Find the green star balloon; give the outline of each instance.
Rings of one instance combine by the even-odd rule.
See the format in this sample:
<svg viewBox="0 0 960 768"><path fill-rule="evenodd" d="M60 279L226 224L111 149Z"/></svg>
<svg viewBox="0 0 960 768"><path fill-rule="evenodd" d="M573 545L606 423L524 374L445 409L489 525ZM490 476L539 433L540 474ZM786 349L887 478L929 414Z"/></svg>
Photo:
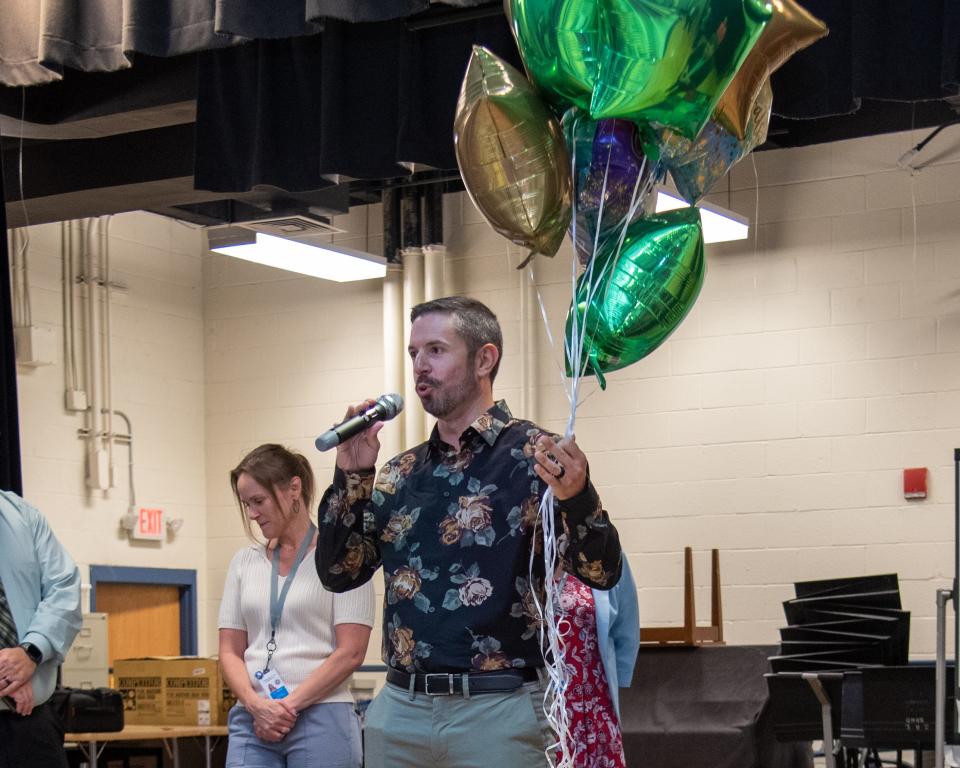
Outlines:
<svg viewBox="0 0 960 768"><path fill-rule="evenodd" d="M702 230L698 208L691 207L649 216L630 225L618 254L618 238L611 238L598 249L592 272L589 268L580 278L575 299L566 321L567 374L572 375L579 347L577 333L584 339L577 369L596 376L601 388L607 386L603 374L632 364L655 350L676 329L692 307L701 289L705 270Z"/></svg>
<svg viewBox="0 0 960 768"><path fill-rule="evenodd" d="M618 117L658 124L672 129L691 139L700 133L724 92L771 17L773 8L764 0L601 0L603 39L597 57L599 65L590 110L594 119Z"/></svg>
<svg viewBox="0 0 960 768"><path fill-rule="evenodd" d="M597 0L504 0L504 6L519 50L528 74L549 102L561 112L571 104L585 109L589 107L597 69L597 52L600 42L600 7Z"/></svg>

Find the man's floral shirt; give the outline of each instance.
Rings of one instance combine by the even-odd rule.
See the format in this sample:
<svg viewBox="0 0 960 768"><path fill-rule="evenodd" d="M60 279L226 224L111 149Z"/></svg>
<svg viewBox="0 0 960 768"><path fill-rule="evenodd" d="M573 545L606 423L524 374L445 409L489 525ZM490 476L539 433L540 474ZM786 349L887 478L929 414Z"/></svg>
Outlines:
<svg viewBox="0 0 960 768"><path fill-rule="evenodd" d="M543 587L542 532L538 524L541 491L547 490L533 470L534 443L544 431L531 422L514 419L502 400L483 414L463 433L458 450L442 442L435 427L430 440L390 460L374 479L374 473L345 473L338 469L320 504L316 566L324 587L341 593L366 582L382 564L385 578L383 662L402 671L482 671L543 665L534 589L541 600ZM555 503L563 568L593 588L610 589L619 580L621 551L618 537L590 481L578 497ZM531 585L529 561L532 546L536 554Z"/></svg>

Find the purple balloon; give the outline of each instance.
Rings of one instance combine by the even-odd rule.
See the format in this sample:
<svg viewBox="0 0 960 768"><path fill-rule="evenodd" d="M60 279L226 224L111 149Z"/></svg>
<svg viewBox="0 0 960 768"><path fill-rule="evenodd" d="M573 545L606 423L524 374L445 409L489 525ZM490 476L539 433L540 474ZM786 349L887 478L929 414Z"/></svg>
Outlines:
<svg viewBox="0 0 960 768"><path fill-rule="evenodd" d="M648 193L652 187L653 164L646 160L641 143L640 130L632 121L621 119L608 119L593 121L577 110L570 110L564 117L564 129L574 162L574 191L576 196L575 221L571 228L579 261L586 266L596 247L611 235L617 235L630 221L626 221L635 194L639 197ZM631 221L643 216L643 203L642 198Z"/></svg>

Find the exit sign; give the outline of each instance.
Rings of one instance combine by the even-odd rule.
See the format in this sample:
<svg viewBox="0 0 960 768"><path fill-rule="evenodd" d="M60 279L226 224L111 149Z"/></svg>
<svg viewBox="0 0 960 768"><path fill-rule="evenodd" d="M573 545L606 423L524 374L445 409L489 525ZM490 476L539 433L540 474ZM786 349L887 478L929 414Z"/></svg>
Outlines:
<svg viewBox="0 0 960 768"><path fill-rule="evenodd" d="M140 508L137 514L135 524L131 533L133 537L138 539L159 540L163 540L163 511L160 509Z"/></svg>

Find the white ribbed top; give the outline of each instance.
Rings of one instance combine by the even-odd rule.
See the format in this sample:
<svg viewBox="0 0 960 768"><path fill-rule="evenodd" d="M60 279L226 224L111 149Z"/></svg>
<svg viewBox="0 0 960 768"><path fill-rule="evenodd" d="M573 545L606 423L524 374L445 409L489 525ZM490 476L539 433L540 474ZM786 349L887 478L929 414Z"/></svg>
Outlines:
<svg viewBox="0 0 960 768"><path fill-rule="evenodd" d="M298 569L287 596L276 637L277 648L271 661L271 669L276 669L291 692L334 651L335 645L334 625L347 623L360 624L372 627L375 619L375 592L371 581L351 591L340 594L331 593L322 587L315 568L312 548ZM264 545L252 545L239 550L232 559L227 576L219 613L218 628L247 631L248 646L245 653L246 666L256 691L260 690L254 679L255 672L263 669L267 657L266 645L270 637L270 590L271 564ZM345 682L323 702L353 701ZM281 577L278 583L278 594L287 578Z"/></svg>

